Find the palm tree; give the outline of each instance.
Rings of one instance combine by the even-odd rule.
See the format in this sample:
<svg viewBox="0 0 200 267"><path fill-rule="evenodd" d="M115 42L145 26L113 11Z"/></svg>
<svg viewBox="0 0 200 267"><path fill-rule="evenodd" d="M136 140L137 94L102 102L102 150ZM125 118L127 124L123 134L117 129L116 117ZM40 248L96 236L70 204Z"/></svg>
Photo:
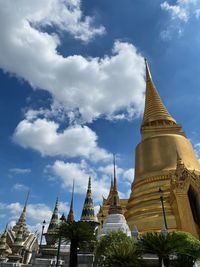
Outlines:
<svg viewBox="0 0 200 267"><path fill-rule="evenodd" d="M80 243L86 242L90 243L91 241L95 242L96 238L95 234L94 233L94 226L87 222L81 221L75 222L75 221L70 223L66 222L64 223L60 226L59 235L67 241L70 241L70 258L69 267L77 267L78 265L78 247L82 244Z"/></svg>
<svg viewBox="0 0 200 267"><path fill-rule="evenodd" d="M131 237L126 237L128 236L124 233L120 231L115 232L113 231L102 237L98 243L96 250L96 259L98 263L98 266L102 266L117 267L121 266L125 267L132 266L140 266L140 264L138 260L138 256L140 255L137 244L134 241Z"/></svg>
<svg viewBox="0 0 200 267"><path fill-rule="evenodd" d="M177 250L180 245L181 240L183 240L183 238L179 237L174 233L165 233L167 234L159 233L146 233L141 239L141 245L145 253L152 253L157 255L159 260L159 266L162 267L162 261L166 267L170 266L169 265L169 258L170 254L177 252Z"/></svg>
<svg viewBox="0 0 200 267"><path fill-rule="evenodd" d="M105 266L110 267L133 267L137 266L137 267L141 266L139 258L140 258L140 252L136 243L133 239L129 238L125 240L125 241L114 244L114 246L110 249L109 253L105 262Z"/></svg>
<svg viewBox="0 0 200 267"><path fill-rule="evenodd" d="M158 256L159 262L159 266L161 267L163 262L166 267L169 267L170 259L170 255L176 255L178 258L178 260L183 258L187 258L188 262L191 262L191 258L193 258L193 261L199 257L200 255L200 241L193 237L191 234L182 232L174 232L172 233L161 234L157 233L148 233L144 235L141 239L141 244L143 251L143 252L156 254Z"/></svg>

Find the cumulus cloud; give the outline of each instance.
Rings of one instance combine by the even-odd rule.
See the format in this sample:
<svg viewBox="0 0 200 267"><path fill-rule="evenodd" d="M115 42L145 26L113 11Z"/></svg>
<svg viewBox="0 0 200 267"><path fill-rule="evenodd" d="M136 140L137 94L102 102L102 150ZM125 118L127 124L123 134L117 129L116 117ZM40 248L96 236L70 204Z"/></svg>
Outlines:
<svg viewBox="0 0 200 267"><path fill-rule="evenodd" d="M12 24L16 23L16 27L20 27L23 30L28 32L29 29L35 28L39 30L40 28L44 30L44 26L52 27L56 27L60 30L65 31L71 34L74 38L79 39L83 41L88 41L96 35L102 35L105 31L104 26L96 27L92 26L94 18L87 16L83 16L81 9L81 0L37 0L29 2L22 0L14 1L8 0L6 1L0 1L1 11L1 16L2 20L8 19L11 25Z"/></svg>
<svg viewBox="0 0 200 267"><path fill-rule="evenodd" d="M99 171L106 174L113 175L113 172L114 168L113 164L111 164L104 166L100 166L98 169ZM117 166L116 167L116 172L117 174L121 174L123 171L123 169Z"/></svg>
<svg viewBox="0 0 200 267"><path fill-rule="evenodd" d="M93 194L96 201L98 201L102 199L102 195L107 195L108 193L109 188L110 184L109 180L107 176L103 176L99 179L98 179L96 174L92 168L83 160L79 163L71 163L58 160L56 161L55 161L53 165L49 166L48 167L54 176L56 180L57 180L62 183L61 184L63 188L69 189L71 190L73 179L75 182L75 191L76 193L85 194L87 189L88 179L90 175L92 178L92 182Z"/></svg>
<svg viewBox="0 0 200 267"><path fill-rule="evenodd" d="M57 160L53 164L46 167L52 174L54 178L54 181L58 181L61 182L62 187L71 190L72 182L74 179L75 183L75 193L85 194L87 187L88 179L90 175L92 178L92 190L95 202L101 202L102 196L107 197L110 187L110 177L113 172L113 167L114 166L110 165L99 167L97 171L84 160L79 163L74 163ZM133 169L123 169L116 166L118 182L118 187L120 196L123 197L127 196L127 192L120 192L125 190L126 191L124 187L130 186L130 184L133 180L134 173ZM125 181L128 184L124 184ZM122 184L124 185L122 189Z"/></svg>
<svg viewBox="0 0 200 267"><path fill-rule="evenodd" d="M53 207L50 208L50 207L43 203L38 203L34 204L28 204L27 207L27 214L26 212L27 221L29 222L31 221L33 225L40 223L44 220L48 223L51 217L53 209ZM19 217L23 209L23 205L18 202L14 202L9 204L0 202L0 210L3 214L7 214L6 216L10 222L16 222L16 221ZM59 202L59 212L61 216L62 212L67 213L69 209L68 204L69 203L63 202Z"/></svg>
<svg viewBox="0 0 200 267"><path fill-rule="evenodd" d="M49 0L35 1L32 3L22 0L13 2L10 0L6 1L0 1L0 32L1 36L0 49L0 68L26 80L32 87L42 89L48 91L53 98L53 101L64 107L66 112L71 120L81 119L87 122L99 117L104 116L111 119L115 118L120 119L137 116L142 111L144 100L143 92L145 87L144 76L145 69L143 59L134 45L127 43L116 41L113 48L111 56L106 55L101 58L84 57L80 55L73 55L65 57L58 53L58 47L60 44L60 40L54 28L52 28L52 33L45 31L45 24L56 25L61 31L66 30L70 32L76 37L88 39L90 34L93 36L97 33L99 29L91 28L90 19L86 18L82 20L72 18L76 15L82 16L80 9L80 1ZM83 38L80 32L87 36Z"/></svg>
<svg viewBox="0 0 200 267"><path fill-rule="evenodd" d="M131 183L133 182L134 178L135 170L132 168L128 169L123 172L123 179L128 182Z"/></svg>
<svg viewBox="0 0 200 267"><path fill-rule="evenodd" d="M186 23L193 17L199 18L199 11L200 5L199 1L195 0L177 0L175 4L171 4L167 1L162 2L161 5L161 9L169 13L171 21L165 30L161 32L161 37L164 39L171 39L174 33L178 33L179 37L183 34L184 24Z"/></svg>
<svg viewBox="0 0 200 267"><path fill-rule="evenodd" d="M19 123L15 130L13 137L13 141L25 148L31 148L39 152L43 155L55 156L59 155L63 155L69 157L76 157L78 156L88 158L93 161L109 159L111 155L104 149L98 147L97 140L98 138L95 132L94 132L87 126L75 125L67 128L61 132L59 130L59 125L53 121L49 121L46 119L37 119L33 121L26 119Z"/></svg>

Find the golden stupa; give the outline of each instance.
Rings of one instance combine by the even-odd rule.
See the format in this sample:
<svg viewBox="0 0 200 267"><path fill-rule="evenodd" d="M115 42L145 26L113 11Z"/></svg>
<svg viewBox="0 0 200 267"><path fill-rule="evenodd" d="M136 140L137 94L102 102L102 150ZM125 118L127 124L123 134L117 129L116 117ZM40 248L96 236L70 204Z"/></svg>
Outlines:
<svg viewBox="0 0 200 267"><path fill-rule="evenodd" d="M132 191L126 207L125 215L128 223L132 230L136 224L139 232L156 231L160 231L164 223L162 206L160 200L159 188L163 189L164 207L166 215L167 227L169 231L180 230L186 231L191 233L198 238L200 233L200 165L190 142L183 131L181 125L177 124L175 120L169 113L160 98L152 79L147 61L145 61L146 67L146 92L145 107L141 129L141 142L137 145L135 155L135 177L132 186Z"/></svg>
<svg viewBox="0 0 200 267"><path fill-rule="evenodd" d="M163 192L164 208L168 230L173 231L180 230L189 232L195 236L200 238L200 165L190 142L183 131L181 125L177 124L174 118L169 114L160 97L153 82L147 61L145 59L146 69L146 92L145 107L141 129L141 142L137 145L135 153L135 176L132 185L130 199L119 200L127 221L132 231L136 226L140 233L155 231L159 231L163 228L164 222L163 210L161 205L159 189L161 188ZM112 182L108 198L103 200L103 203L97 216L102 225L107 215L112 195Z"/></svg>

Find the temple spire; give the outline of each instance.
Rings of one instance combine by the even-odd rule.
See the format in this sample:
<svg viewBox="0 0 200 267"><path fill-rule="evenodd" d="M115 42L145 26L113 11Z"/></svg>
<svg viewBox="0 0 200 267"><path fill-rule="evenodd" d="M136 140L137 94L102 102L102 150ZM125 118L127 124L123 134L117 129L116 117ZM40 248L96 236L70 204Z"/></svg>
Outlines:
<svg viewBox="0 0 200 267"><path fill-rule="evenodd" d="M54 230L56 227L57 229L58 223L58 198L57 196L55 205L54 209L49 225L47 232Z"/></svg>
<svg viewBox="0 0 200 267"><path fill-rule="evenodd" d="M28 191L25 202L22 212L16 224L13 228L13 231L18 232L19 228L21 227L24 229L22 230L28 232L26 225L26 213L27 205L29 197L30 191Z"/></svg>
<svg viewBox="0 0 200 267"><path fill-rule="evenodd" d="M113 154L113 168L114 180L113 189L116 190L117 190L117 186L116 173L116 169L115 158L115 154Z"/></svg>
<svg viewBox="0 0 200 267"><path fill-rule="evenodd" d="M147 60L145 58L146 72L146 90L145 107L143 119L142 126L158 125L162 124L167 125L171 125L176 124L176 122L169 113L163 103L161 99L153 82Z"/></svg>
<svg viewBox="0 0 200 267"><path fill-rule="evenodd" d="M114 183L113 187L111 203L109 209L108 214L121 214L123 213L122 210L120 203L119 198L117 187L116 169L115 159L115 155L113 155L113 169Z"/></svg>
<svg viewBox="0 0 200 267"><path fill-rule="evenodd" d="M92 197L91 186L91 177L89 177L88 184L87 192L86 195L83 208L81 217L81 221L96 221L96 217L95 217L93 201Z"/></svg>
<svg viewBox="0 0 200 267"><path fill-rule="evenodd" d="M74 213L73 209L74 195L74 179L73 182L72 193L71 200L70 209L68 214L67 221L69 223L73 223L74 221Z"/></svg>

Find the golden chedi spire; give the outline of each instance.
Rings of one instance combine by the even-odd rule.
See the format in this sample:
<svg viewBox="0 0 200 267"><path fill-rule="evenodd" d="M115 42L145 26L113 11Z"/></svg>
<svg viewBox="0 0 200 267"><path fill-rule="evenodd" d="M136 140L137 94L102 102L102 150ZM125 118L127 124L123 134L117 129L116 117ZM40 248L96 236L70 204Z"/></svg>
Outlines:
<svg viewBox="0 0 200 267"><path fill-rule="evenodd" d="M159 124L176 124L176 122L169 113L163 103L161 99L153 82L147 60L145 58L146 72L146 90L145 107L143 119L142 126L147 126Z"/></svg>
<svg viewBox="0 0 200 267"><path fill-rule="evenodd" d="M112 195L112 198L108 213L109 214L123 214L122 207L121 207L118 193L117 186L116 170L115 161L115 155L113 155L113 164L114 180Z"/></svg>
<svg viewBox="0 0 200 267"><path fill-rule="evenodd" d="M188 198L188 193L186 189L183 195L177 195L171 186L172 175L177 169L178 164L178 171L183 166L190 172L195 169L195 173L200 176L200 165L190 142L187 138L182 130L181 125L177 124L173 117L169 113L160 98L152 79L147 61L145 59L146 69L146 94L144 115L141 127L141 135L142 139L136 147L135 154L135 176L132 185L132 191L128 201L127 208L125 215L131 229L133 231L135 224L140 232L160 231L163 224L163 213L160 201L160 196L157 189L162 188L164 192L165 208L166 219L169 231L181 230L191 233L197 237L200 230L200 222L198 228L192 217L192 206ZM196 195L200 198L200 193L196 193ZM198 188L195 192L199 192ZM180 170L180 175L183 175Z"/></svg>

